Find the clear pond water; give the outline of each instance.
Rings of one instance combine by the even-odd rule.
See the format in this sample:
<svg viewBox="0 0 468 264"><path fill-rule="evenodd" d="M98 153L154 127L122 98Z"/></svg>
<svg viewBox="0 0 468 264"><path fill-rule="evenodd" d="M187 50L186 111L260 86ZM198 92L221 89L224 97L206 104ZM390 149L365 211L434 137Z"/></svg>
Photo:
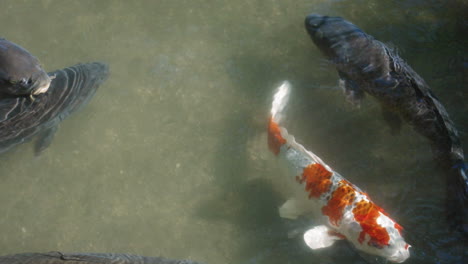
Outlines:
<svg viewBox="0 0 468 264"><path fill-rule="evenodd" d="M37 158L33 153L33 141L0 156L0 255L24 252L62 251L67 252L116 252L175 258L190 258L207 264L366 263L346 241L316 252L307 249L300 236L288 238L290 231L302 231L314 224L314 220L306 217L293 221L279 218L277 208L288 198L282 187L283 176L275 159L266 147L266 123L273 90L283 80L289 80L294 88L287 114L288 129L305 146L320 156L332 167L364 190L405 228L405 237L412 246L411 258L404 263L462 263L468 251L460 238L447 230L444 211L444 174L433 163L428 142L406 125L398 136L393 136L381 117L379 107L373 98L368 97L360 109L353 109L345 100L337 84L337 74L312 43L303 26L304 17L312 12L344 17L380 40L398 47L400 54L426 81L444 104L460 131L462 140L468 147L467 30L467 2L462 0L360 1L275 0L267 1L236 0L230 1L173 0L159 1L105 1L6 0L1 2L0 25L2 36L23 46L40 59L46 70L50 71L86 61L105 61L111 66L111 75L88 106L63 122L50 148Z"/></svg>

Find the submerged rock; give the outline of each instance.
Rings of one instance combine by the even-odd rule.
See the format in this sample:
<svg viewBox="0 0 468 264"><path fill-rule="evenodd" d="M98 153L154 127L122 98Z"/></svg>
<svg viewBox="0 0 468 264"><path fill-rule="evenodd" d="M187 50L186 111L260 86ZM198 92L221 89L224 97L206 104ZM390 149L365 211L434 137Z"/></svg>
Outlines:
<svg viewBox="0 0 468 264"><path fill-rule="evenodd" d="M3 264L74 264L201 264L201 263L188 260L174 260L158 257L150 257L126 254L104 253L71 253L50 252L46 253L27 253L4 256L0 256L0 263Z"/></svg>

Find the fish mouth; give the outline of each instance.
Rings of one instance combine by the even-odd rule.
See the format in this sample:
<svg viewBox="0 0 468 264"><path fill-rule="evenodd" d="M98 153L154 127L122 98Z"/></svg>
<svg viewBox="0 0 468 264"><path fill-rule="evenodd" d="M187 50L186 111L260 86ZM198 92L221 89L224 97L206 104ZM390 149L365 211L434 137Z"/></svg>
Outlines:
<svg viewBox="0 0 468 264"><path fill-rule="evenodd" d="M409 258L410 254L409 249L411 246L407 244L407 246L404 250L400 250L393 255L388 258L391 262L397 263L401 263L405 261L405 260Z"/></svg>
<svg viewBox="0 0 468 264"><path fill-rule="evenodd" d="M33 90L31 94L34 95L42 94L43 93L47 92L50 86L52 79L56 76L52 76L52 78L46 74L40 78L38 78L38 79L34 85L35 87Z"/></svg>
<svg viewBox="0 0 468 264"><path fill-rule="evenodd" d="M319 29L326 21L328 17L329 16L324 16L317 14L309 14L305 19L305 26L310 35L314 35Z"/></svg>

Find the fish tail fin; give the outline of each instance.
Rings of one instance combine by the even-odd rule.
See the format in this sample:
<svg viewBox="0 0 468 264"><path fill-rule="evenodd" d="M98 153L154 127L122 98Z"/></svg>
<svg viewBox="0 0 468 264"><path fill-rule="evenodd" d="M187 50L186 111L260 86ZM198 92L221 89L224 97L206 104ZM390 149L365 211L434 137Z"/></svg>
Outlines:
<svg viewBox="0 0 468 264"><path fill-rule="evenodd" d="M273 122L279 123L282 117L282 112L284 109L288 101L290 92L291 90L291 85L288 81L284 81L277 89L274 95L274 98L272 103L271 114L271 118Z"/></svg>
<svg viewBox="0 0 468 264"><path fill-rule="evenodd" d="M286 105L290 94L291 86L288 81L284 81L278 88L274 94L274 98L272 103L271 114L269 121L268 128L268 144L269 148L275 155L279 154L281 146L286 143L285 135L286 131L279 126L282 116L282 112Z"/></svg>
<svg viewBox="0 0 468 264"><path fill-rule="evenodd" d="M59 90L68 89L71 98L67 98L67 103L63 110L68 114L78 111L86 105L92 99L98 88L109 76L109 67L107 64L99 62L93 62L89 63L82 63L49 73L50 76L53 76L50 89L61 89ZM63 94L57 92L58 97Z"/></svg>
<svg viewBox="0 0 468 264"><path fill-rule="evenodd" d="M465 166L462 162L462 166L458 165L447 178L447 193L446 197L447 207L447 215L451 228L461 232L468 237L468 182L467 171Z"/></svg>
<svg viewBox="0 0 468 264"><path fill-rule="evenodd" d="M280 149L285 143L290 147L295 149L300 152L305 156L309 157L316 162L322 164L326 169L331 171L332 169L320 159L321 158L309 151L300 144L296 142L294 136L288 133L287 129L281 126L281 122L283 117L283 111L287 104L291 90L291 85L288 81L284 81L277 89L274 95L272 104L271 113L268 126L268 145L270 150L276 155L280 154Z"/></svg>

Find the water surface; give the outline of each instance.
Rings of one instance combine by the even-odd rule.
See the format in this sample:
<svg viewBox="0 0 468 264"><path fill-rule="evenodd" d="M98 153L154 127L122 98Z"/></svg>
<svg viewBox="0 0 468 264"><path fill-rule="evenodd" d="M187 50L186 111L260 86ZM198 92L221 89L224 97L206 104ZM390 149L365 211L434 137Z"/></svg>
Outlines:
<svg viewBox="0 0 468 264"><path fill-rule="evenodd" d="M345 241L314 253L305 246L300 236L290 239L286 235L292 230L303 230L314 225L313 219L305 217L295 221L280 219L276 209L288 198L282 187L283 177L274 158L266 148L266 125L273 89L285 78L295 86L288 111L288 128L298 141L320 156L332 167L364 190L405 228L405 238L413 246L412 256L406 263L461 263L466 246L446 228L444 209L444 175L432 162L429 144L406 125L399 136L392 136L380 115L378 105L370 96L358 111L346 103L337 85L337 74L314 46L303 28L303 19L311 12L341 16L353 22L378 39L397 46L401 55L429 84L446 107L461 133L461 141L468 145L468 105L467 72L466 1L322 1L282 0L260 1L243 0L227 1L104 1L11 0L2 2L0 25L2 36L23 46L39 58L47 70L51 71L78 63L97 60L110 63L111 76L87 107L63 122L50 148L38 157L33 156L32 143L22 145L0 157L0 254L52 251L79 252L117 252L191 259L208 263L262 264L273 263L366 263Z"/></svg>

